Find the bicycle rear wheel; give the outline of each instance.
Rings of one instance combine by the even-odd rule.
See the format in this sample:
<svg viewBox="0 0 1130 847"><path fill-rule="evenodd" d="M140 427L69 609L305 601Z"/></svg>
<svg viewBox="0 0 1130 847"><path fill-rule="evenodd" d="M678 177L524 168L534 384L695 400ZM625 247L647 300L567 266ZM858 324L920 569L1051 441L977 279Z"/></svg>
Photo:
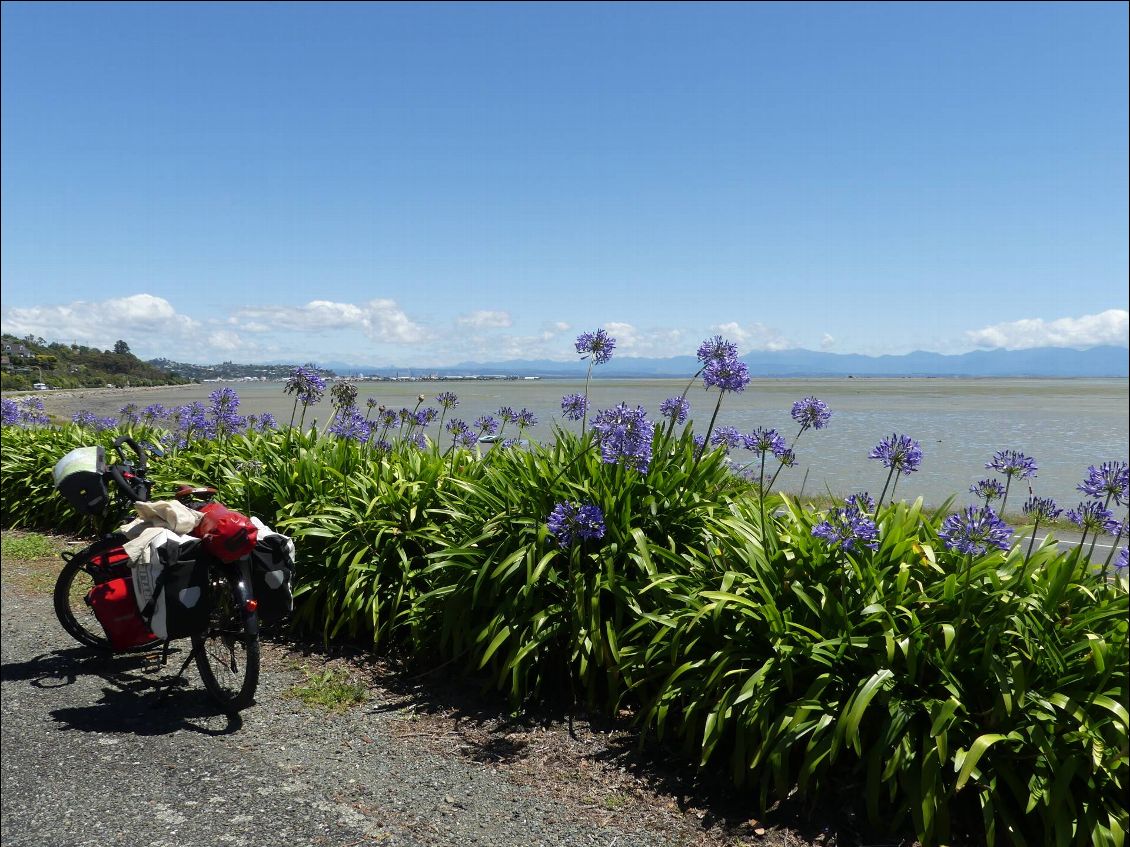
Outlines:
<svg viewBox="0 0 1130 847"><path fill-rule="evenodd" d="M157 637L126 650L115 651L87 600L88 593L98 582L89 570L92 555L106 552L106 545L95 545L69 559L61 570L56 582L53 594L54 609L58 619L66 632L82 645L108 652L127 652L148 649L161 642Z"/></svg>
<svg viewBox="0 0 1130 847"><path fill-rule="evenodd" d="M213 580L213 604L207 629L204 633L191 637L197 667L206 690L230 714L252 705L258 682L260 667L260 647L258 635L249 630L248 622L254 618L254 613L244 612L226 578L221 576Z"/></svg>

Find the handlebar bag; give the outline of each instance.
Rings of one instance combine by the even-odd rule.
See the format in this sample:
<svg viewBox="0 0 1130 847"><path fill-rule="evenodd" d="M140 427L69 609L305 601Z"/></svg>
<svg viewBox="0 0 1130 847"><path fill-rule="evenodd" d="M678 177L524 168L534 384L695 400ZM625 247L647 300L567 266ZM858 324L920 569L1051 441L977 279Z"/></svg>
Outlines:
<svg viewBox="0 0 1130 847"><path fill-rule="evenodd" d="M109 501L109 495L104 475L108 470L102 446L75 448L60 459L53 468L53 476L55 487L81 515L99 515L104 511Z"/></svg>
<svg viewBox="0 0 1130 847"><path fill-rule="evenodd" d="M87 595L86 600L115 650L125 650L152 642L155 636L142 617L137 604L131 574L107 580L92 587Z"/></svg>
<svg viewBox="0 0 1130 847"><path fill-rule="evenodd" d="M207 628L211 602L208 558L199 539L179 535L167 530L158 534L151 542L147 560L134 567L134 584L142 617L158 637L169 640L186 637L203 632Z"/></svg>

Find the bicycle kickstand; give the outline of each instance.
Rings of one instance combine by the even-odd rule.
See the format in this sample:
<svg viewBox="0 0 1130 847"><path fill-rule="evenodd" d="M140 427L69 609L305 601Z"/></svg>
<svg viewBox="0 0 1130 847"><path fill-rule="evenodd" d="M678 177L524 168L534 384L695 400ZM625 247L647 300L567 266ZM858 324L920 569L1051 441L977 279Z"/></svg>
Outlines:
<svg viewBox="0 0 1130 847"><path fill-rule="evenodd" d="M188 666L196 656L198 648L194 646L176 674L171 678L161 691L153 705L155 707L161 704L164 700L171 692L177 683L183 676ZM168 654L169 646L169 642L166 641L164 651L162 658L162 664L164 664Z"/></svg>

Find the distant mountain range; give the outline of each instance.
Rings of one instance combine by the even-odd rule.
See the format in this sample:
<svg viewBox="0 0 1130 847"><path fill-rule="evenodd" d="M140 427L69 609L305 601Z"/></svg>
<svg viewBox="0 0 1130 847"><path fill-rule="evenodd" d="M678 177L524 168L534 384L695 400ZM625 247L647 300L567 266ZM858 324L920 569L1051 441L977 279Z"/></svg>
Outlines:
<svg viewBox="0 0 1130 847"><path fill-rule="evenodd" d="M1130 373L1130 351L1125 347L1101 346L1083 350L1064 348L1038 348L1022 350L985 350L956 355L947 355L918 351L902 355L871 356L827 353L800 349L777 351L753 351L742 356L753 377L976 377L1127 377ZM340 375L423 376L491 375L553 377L584 377L587 367L584 361L509 360L496 362L467 362L441 367L374 367L341 362L325 362L318 365ZM642 358L615 355L611 361L594 369L593 378L650 378L689 377L699 369L696 357Z"/></svg>

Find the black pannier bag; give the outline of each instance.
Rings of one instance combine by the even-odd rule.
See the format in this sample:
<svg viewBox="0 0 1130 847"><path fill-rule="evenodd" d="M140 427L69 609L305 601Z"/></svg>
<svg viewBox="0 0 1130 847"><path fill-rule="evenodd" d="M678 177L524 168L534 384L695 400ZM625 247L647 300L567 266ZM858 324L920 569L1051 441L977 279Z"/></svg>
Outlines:
<svg viewBox="0 0 1130 847"><path fill-rule="evenodd" d="M264 623L277 622L290 614L294 607L292 588L294 570L293 545L287 536L273 532L269 534L260 533L260 537L250 555L253 594L257 602L257 611L260 621Z"/></svg>
<svg viewBox="0 0 1130 847"><path fill-rule="evenodd" d="M109 495L104 475L108 471L102 446L76 448L69 452L56 463L53 470L54 486L67 500L75 510L84 515L99 515L104 511L109 501Z"/></svg>
<svg viewBox="0 0 1130 847"><path fill-rule="evenodd" d="M178 639L204 632L207 627L211 605L211 587L209 575L209 558L198 539L183 539L178 542L175 538L153 546L154 555L149 566L135 569L135 582L139 595L146 600L141 614L155 634L164 639Z"/></svg>

